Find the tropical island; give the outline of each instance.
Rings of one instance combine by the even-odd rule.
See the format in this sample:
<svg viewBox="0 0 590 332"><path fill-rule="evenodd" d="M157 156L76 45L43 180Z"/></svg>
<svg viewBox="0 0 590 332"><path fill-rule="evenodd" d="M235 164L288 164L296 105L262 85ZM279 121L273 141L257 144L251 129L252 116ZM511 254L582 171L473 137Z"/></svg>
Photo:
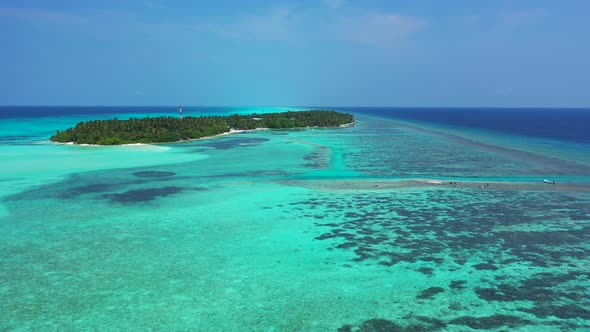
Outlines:
<svg viewBox="0 0 590 332"><path fill-rule="evenodd" d="M141 143L159 143L174 142L214 136L234 131L262 129L282 129L312 127L338 127L354 123L354 117L350 114L327 110L309 110L307 111L293 111L274 113L242 115L186 117L185 118L165 117L132 118L127 120L96 120L78 123L75 127L69 128L64 131L58 131L49 140L62 143L105 145L115 145Z"/></svg>

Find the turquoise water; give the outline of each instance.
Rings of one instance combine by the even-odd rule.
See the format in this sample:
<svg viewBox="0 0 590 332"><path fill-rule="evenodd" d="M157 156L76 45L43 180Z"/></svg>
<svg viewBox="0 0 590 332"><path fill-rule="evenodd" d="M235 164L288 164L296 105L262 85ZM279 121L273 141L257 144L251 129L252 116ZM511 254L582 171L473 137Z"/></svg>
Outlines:
<svg viewBox="0 0 590 332"><path fill-rule="evenodd" d="M483 330L535 331L590 330L590 169L584 149L576 158L574 143L559 142L570 149L566 158L550 144L536 146L522 142L501 143L504 136L474 139L475 130L456 131L358 114L356 126L346 128L251 132L176 144L112 147L58 145L45 141L51 133L94 115L0 119L2 170L0 184L0 330L138 330L259 331L460 331ZM544 177L559 180L556 185L543 184ZM116 114L120 119L141 114Z"/></svg>

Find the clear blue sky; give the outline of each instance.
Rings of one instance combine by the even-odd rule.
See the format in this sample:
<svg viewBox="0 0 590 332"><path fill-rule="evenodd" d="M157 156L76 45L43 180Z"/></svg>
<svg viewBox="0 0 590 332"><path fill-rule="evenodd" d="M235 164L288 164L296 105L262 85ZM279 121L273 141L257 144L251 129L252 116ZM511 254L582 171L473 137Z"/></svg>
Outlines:
<svg viewBox="0 0 590 332"><path fill-rule="evenodd" d="M590 1L548 0L429 0L384 0L380 1L330 0L301 1L239 0L196 1L182 0L113 0L91 1L67 0L0 0L0 105L173 105L178 104L212 106L236 105L435 106L544 106L590 107Z"/></svg>

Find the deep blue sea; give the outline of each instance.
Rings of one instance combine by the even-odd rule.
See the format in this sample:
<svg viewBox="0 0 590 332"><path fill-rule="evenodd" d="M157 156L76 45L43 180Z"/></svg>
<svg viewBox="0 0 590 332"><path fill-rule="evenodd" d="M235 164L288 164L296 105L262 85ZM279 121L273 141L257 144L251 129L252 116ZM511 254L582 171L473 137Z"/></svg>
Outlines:
<svg viewBox="0 0 590 332"><path fill-rule="evenodd" d="M590 109L550 108L403 108L399 107L391 108L370 108L361 107L357 108L349 108L350 111L393 118L424 122L438 123L456 126L482 129L524 136L531 136L586 143L590 142Z"/></svg>

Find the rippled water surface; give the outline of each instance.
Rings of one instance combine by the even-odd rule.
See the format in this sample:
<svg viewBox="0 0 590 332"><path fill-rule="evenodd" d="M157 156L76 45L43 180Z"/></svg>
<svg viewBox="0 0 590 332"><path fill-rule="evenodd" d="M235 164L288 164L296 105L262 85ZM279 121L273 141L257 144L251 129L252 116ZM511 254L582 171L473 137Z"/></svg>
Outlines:
<svg viewBox="0 0 590 332"><path fill-rule="evenodd" d="M488 140L473 136L474 130L450 130L358 112L355 126L344 128L251 132L177 144L113 147L57 145L44 140L56 129L62 129L84 119L110 116L107 111L99 114L59 114L40 117L7 117L0 119L0 258L0 330L139 330L262 331L550 331L590 329L590 166L585 163L589 145L549 140L537 151L522 137L509 146L500 144L503 136ZM562 146L569 147L568 158L561 158ZM546 177L558 181L555 185L542 183Z"/></svg>

